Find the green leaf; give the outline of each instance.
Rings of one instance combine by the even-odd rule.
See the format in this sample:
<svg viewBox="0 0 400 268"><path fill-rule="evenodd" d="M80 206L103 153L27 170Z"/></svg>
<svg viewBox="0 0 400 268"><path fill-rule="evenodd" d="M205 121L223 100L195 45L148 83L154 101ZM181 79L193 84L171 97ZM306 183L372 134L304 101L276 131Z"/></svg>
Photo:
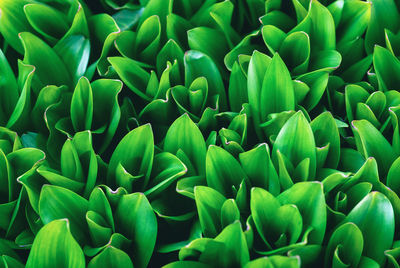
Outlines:
<svg viewBox="0 0 400 268"><path fill-rule="evenodd" d="M268 257L264 257L253 260L247 264L246 264L245 268L284 268L282 267L289 268L299 268L300 266L301 258L298 256L294 257L290 257L275 255Z"/></svg>
<svg viewBox="0 0 400 268"><path fill-rule="evenodd" d="M202 229L203 234L207 237L216 237L221 230L221 210L226 199L222 194L215 190L209 187L203 186L196 186L194 189L194 193L198 215Z"/></svg>
<svg viewBox="0 0 400 268"><path fill-rule="evenodd" d="M67 17L61 12L56 9L44 4L28 4L24 6L24 10L27 19L33 28L42 35L49 40L53 42L60 38L68 31L69 27L67 23ZM44 13L47 16L43 16Z"/></svg>
<svg viewBox="0 0 400 268"><path fill-rule="evenodd" d="M325 146L329 145L329 150L328 155L325 162L325 166L329 168L337 168L339 162L340 156L340 138L338 128L333 116L330 112L324 112L318 116L312 121L310 125L314 135L316 146L321 148Z"/></svg>
<svg viewBox="0 0 400 268"><path fill-rule="evenodd" d="M183 67L183 63L184 53L182 49L175 40L171 39L170 38L163 47L158 54L156 60L156 65L157 73L162 73L165 68L166 68L168 60L169 62L173 62L176 60L178 61L179 65Z"/></svg>
<svg viewBox="0 0 400 268"><path fill-rule="evenodd" d="M373 63L376 73L380 91L384 91L397 89L400 82L399 73L400 75L400 63L398 59L388 50L380 46L375 46L373 54Z"/></svg>
<svg viewBox="0 0 400 268"><path fill-rule="evenodd" d="M156 155L154 159L152 173L150 182L149 186L152 188L143 193L150 199L154 199L154 197L159 195L179 178L187 173L187 168L181 160L174 155L167 152L163 152Z"/></svg>
<svg viewBox="0 0 400 268"><path fill-rule="evenodd" d="M149 261L154 249L157 233L157 220L150 204L144 194L138 193L131 194L122 196L118 204L115 214L116 225L120 229L116 229L133 241L133 256L136 256L133 261L134 267L147 267Z"/></svg>
<svg viewBox="0 0 400 268"><path fill-rule="evenodd" d="M113 231L111 227L107 225L107 223L103 217L99 214L93 211L88 211L86 214L86 218L92 243L95 246L101 246L106 245L112 235Z"/></svg>
<svg viewBox="0 0 400 268"><path fill-rule="evenodd" d="M371 66L373 59L372 53L366 57L362 59L350 66L347 70L342 73L341 77L347 82L351 83L355 83L361 81L364 76L367 72L368 70ZM343 59L347 59L345 55L343 55Z"/></svg>
<svg viewBox="0 0 400 268"><path fill-rule="evenodd" d="M7 120L12 113L18 100L19 94L17 82L7 59L0 49L0 71L3 75L0 81L0 98L1 100L0 105L3 115L0 115L1 120L0 121L3 126L6 122L1 122Z"/></svg>
<svg viewBox="0 0 400 268"><path fill-rule="evenodd" d="M393 163L390 168L388 172L387 179L387 183L386 183L389 188L399 195L400 191L400 181L398 177L398 175L400 171L400 158L397 158Z"/></svg>
<svg viewBox="0 0 400 268"><path fill-rule="evenodd" d="M329 266L331 264L336 250L338 254L337 255L342 263L356 268L360 260L363 249L363 235L359 228L353 223L345 223L337 228L333 233L331 237L327 246L325 258L325 265Z"/></svg>
<svg viewBox="0 0 400 268"><path fill-rule="evenodd" d="M110 245L105 248L101 253L96 256L89 262L88 267L89 268L105 267L126 268L133 268L133 265L131 260L128 254L127 254L121 250Z"/></svg>
<svg viewBox="0 0 400 268"><path fill-rule="evenodd" d="M325 71L320 70L318 71L317 71L305 74L298 77L296 78L300 81L303 82L309 86L310 90L302 104L308 111L312 110L315 106L317 106L326 90L328 83L329 78L329 74ZM339 61L338 65L341 62Z"/></svg>
<svg viewBox="0 0 400 268"><path fill-rule="evenodd" d="M27 72L27 75L22 87L22 91L11 115L7 122L6 127L16 130L25 129L30 122L29 114L31 107L31 87L32 81L34 77L35 71L35 67L30 65L26 65L20 61L18 61L18 66L20 73Z"/></svg>
<svg viewBox="0 0 400 268"><path fill-rule="evenodd" d="M167 90L166 94L165 99L161 98L155 99L145 106L138 116L140 121L150 123L154 129L155 139L157 143L162 140L166 133L168 129L176 118L178 113L177 108L171 96L171 91Z"/></svg>
<svg viewBox="0 0 400 268"><path fill-rule="evenodd" d="M89 38L89 29L86 17L87 10L85 10L85 4L81 2L77 1L79 2L72 3L71 8L68 15L70 21L72 21L72 24L67 33L63 36L62 40L72 35L82 35L88 38Z"/></svg>
<svg viewBox="0 0 400 268"><path fill-rule="evenodd" d="M166 31L168 39L171 39L177 42L180 47L188 47L187 36L187 31L194 27L193 26L188 20L187 20L183 18L178 15L172 13L167 16L166 29Z"/></svg>
<svg viewBox="0 0 400 268"><path fill-rule="evenodd" d="M107 58L109 53L111 49L114 45L114 42L121 32L121 30L118 26L115 20L109 15L105 13L91 16L88 20L88 25L90 30L94 35L94 40L99 43L103 44L100 52L100 57L96 65L98 71L100 75L106 75L109 71L109 62L107 62Z"/></svg>
<svg viewBox="0 0 400 268"><path fill-rule="evenodd" d="M54 86L47 86L41 89L32 110L32 121L36 129L41 132L47 132L46 122L44 120L44 116L47 108L58 103L61 99L63 94L66 90L65 86L60 87Z"/></svg>
<svg viewBox="0 0 400 268"><path fill-rule="evenodd" d="M88 38L83 35L69 35L64 38L58 42L54 48L55 51L63 61L70 74L73 80L75 84L80 78L80 77L85 75L86 73L91 50L90 42L89 38Z"/></svg>
<svg viewBox="0 0 400 268"><path fill-rule="evenodd" d="M273 25L281 29L286 32L293 28L295 25L295 20L291 17L285 13L279 10L274 10L270 12L259 18L259 21L261 21L262 25Z"/></svg>
<svg viewBox="0 0 400 268"><path fill-rule="evenodd" d="M297 242L302 232L303 226L303 222L299 211L295 205L287 205L281 206L280 202L272 195L267 191L261 188L252 188L251 193L251 200L250 202L251 214L258 232L267 246L269 250L282 246L291 245ZM279 240L283 235L288 241L283 245L280 244Z"/></svg>
<svg viewBox="0 0 400 268"><path fill-rule="evenodd" d="M51 184L63 187L71 190L75 192L79 192L84 189L85 183L85 176L83 172L83 168L79 156L77 149L71 141L72 140L67 140L64 144L61 150L61 174L54 170L45 166L38 167L38 173L48 180ZM87 186L92 186L88 178Z"/></svg>
<svg viewBox="0 0 400 268"><path fill-rule="evenodd" d="M150 78L150 74L140 67L137 62L131 59L122 57L109 57L108 60L119 76L124 83L136 94L140 97L149 102L152 99L148 96L147 96L145 91Z"/></svg>
<svg viewBox="0 0 400 268"><path fill-rule="evenodd" d="M144 21L141 25L137 32L136 42L134 44L136 50L139 58L144 61L150 63L154 62L154 56L158 51L160 44L161 33L161 29L160 18L157 16L151 16Z"/></svg>
<svg viewBox="0 0 400 268"><path fill-rule="evenodd" d="M200 238L192 241L180 250L179 254L179 258L181 261L192 260L197 260L201 263L209 265L206 267L213 266L226 268L231 267L243 267L249 260L249 252L245 236L241 228L241 225L239 221L235 221L235 223L228 225L215 239L205 238ZM221 258L221 256L230 256L230 258Z"/></svg>
<svg viewBox="0 0 400 268"><path fill-rule="evenodd" d="M148 18L153 15L158 15L156 16L160 17L161 25L165 25L165 22L166 16L172 12L173 2L169 0L163 1L165 0L148 0L145 9L140 19L139 25L141 25Z"/></svg>
<svg viewBox="0 0 400 268"><path fill-rule="evenodd" d="M112 155L109 163L107 177L110 182L115 180L116 185L124 187L130 192L132 191L132 181L128 180L124 180L124 177L118 176L117 173L119 166L123 168L124 172L136 176L143 176L142 189L145 189L148 183L152 168L154 153L154 142L152 129L149 123L135 129L129 132L119 143ZM130 148L136 148L133 150Z"/></svg>
<svg viewBox="0 0 400 268"><path fill-rule="evenodd" d="M288 67L295 74L300 74L306 72L309 63L310 55L310 39L308 34L304 32L295 32L288 35L283 41L280 47L279 51L280 55L285 63Z"/></svg>
<svg viewBox="0 0 400 268"><path fill-rule="evenodd" d="M237 63L242 54L243 55L249 55L255 50L260 48L261 47L257 44L253 44L253 41L257 40L260 34L260 33L259 29L249 34L242 39L230 52L225 55L224 60L225 65L228 70L232 71L233 66L236 61Z"/></svg>
<svg viewBox="0 0 400 268"><path fill-rule="evenodd" d="M280 193L280 186L278 176L275 168L271 161L270 154L270 150L267 144L264 143L249 151L239 154L239 159L242 167L253 187L260 187L266 189L275 196Z"/></svg>
<svg viewBox="0 0 400 268"><path fill-rule="evenodd" d="M237 267L245 265L249 260L249 253L247 243L239 221L236 222L226 227L215 239L215 241L225 243L224 251L219 253L223 256L230 256L230 258L220 258L228 264L220 267L233 267L237 266Z"/></svg>
<svg viewBox="0 0 400 268"><path fill-rule="evenodd" d="M92 125L93 115L93 95L89 80L85 77L82 77L78 82L77 86L75 88L71 101L71 118L72 124L76 132L86 130L90 130Z"/></svg>
<svg viewBox="0 0 400 268"><path fill-rule="evenodd" d="M220 31L207 27L197 27L191 29L187 32L188 38L188 42L190 49L199 51L207 55L212 59L219 65L221 71L221 63L223 62L223 58L227 53L229 51L229 47L227 42L225 38ZM209 40L214 40L215 42L210 43Z"/></svg>
<svg viewBox="0 0 400 268"><path fill-rule="evenodd" d="M108 224L114 229L114 222L112 214L112 210L109 202L103 189L99 187L95 187L91 193L89 198L88 211L92 211L97 213L103 217Z"/></svg>
<svg viewBox="0 0 400 268"><path fill-rule="evenodd" d="M311 45L314 51L319 51L335 49L336 44L335 23L333 18L331 14L327 8L322 4L318 1L310 1L310 7L307 15L304 20L291 30L288 34L299 31L304 31L310 35Z"/></svg>
<svg viewBox="0 0 400 268"><path fill-rule="evenodd" d="M321 50L325 50L334 49L336 41L335 30L335 26L333 18L328 9L324 6L318 1L311 1L309 13L308 15L312 21L311 34L311 38L312 48L314 45Z"/></svg>
<svg viewBox="0 0 400 268"><path fill-rule="evenodd" d="M370 157L374 157L377 161L380 173L386 175L391 165L394 161L396 159L396 155L391 145L385 138L369 121L363 120L356 120L352 122L352 127L358 151L366 158Z"/></svg>
<svg viewBox="0 0 400 268"><path fill-rule="evenodd" d="M21 262L14 258L7 255L3 255L2 258L3 264L4 264L6 268L12 267L13 268L22 268L26 266Z"/></svg>
<svg viewBox="0 0 400 268"><path fill-rule="evenodd" d="M24 49L17 35L22 32L33 31L24 13L24 6L30 2L26 0L17 0L19 1L11 0L6 0L0 2L0 11L1 15L0 20L0 31L6 41L17 51L23 55Z"/></svg>
<svg viewBox="0 0 400 268"><path fill-rule="evenodd" d="M171 153L177 155L179 159L178 151L182 151L187 157L190 162L188 166L192 166L195 168L195 172L188 170L189 172L201 175L205 174L206 145L202 134L198 128L193 122L190 118L188 114L184 114L174 121L174 122L170 127L165 137L164 144L164 150ZM180 159L185 163L184 159Z"/></svg>
<svg viewBox="0 0 400 268"><path fill-rule="evenodd" d="M285 64L282 60L280 56L276 53L272 59L266 71L263 81L260 96L260 110L261 122L266 121L267 116L272 113L276 113L289 110L294 110L295 104L295 100L293 84L291 78L290 74Z"/></svg>
<svg viewBox="0 0 400 268"><path fill-rule="evenodd" d="M3 150L0 150L0 160L1 180L0 179L1 186L1 192L2 196L8 197L4 200L6 200L9 202L13 201L14 197L14 194L16 186L12 173L12 167L9 162Z"/></svg>
<svg viewBox="0 0 400 268"><path fill-rule="evenodd" d="M325 234L327 222L327 216L325 200L322 183L318 182L302 182L294 184L291 188L280 194L277 198L281 204L291 204L296 205L302 216L304 229L312 226L312 230L309 236L309 244L321 244Z"/></svg>
<svg viewBox="0 0 400 268"><path fill-rule="evenodd" d="M238 220L240 220L240 212L235 200L233 199L229 199L225 201L221 209L221 223L223 228L233 223Z"/></svg>
<svg viewBox="0 0 400 268"><path fill-rule="evenodd" d="M247 81L245 73L242 70L237 62L236 61L233 65L229 81L229 86L228 93L230 106L232 111L239 112L242 108L242 104L244 103L248 103Z"/></svg>
<svg viewBox="0 0 400 268"><path fill-rule="evenodd" d="M363 255L372 259L381 265L383 265L385 261L384 251L390 248L393 243L395 224L393 208L388 198L380 192L371 192L358 203L357 206L352 209L345 219L345 222L351 222L357 225L363 235L364 241L364 246Z"/></svg>
<svg viewBox="0 0 400 268"><path fill-rule="evenodd" d="M73 178L79 181L83 181L83 172L79 157L77 152L71 141L72 140L67 140L64 145L61 152L61 173L70 178Z"/></svg>
<svg viewBox="0 0 400 268"><path fill-rule="evenodd" d="M391 52L395 55L398 55L399 48L400 42L400 37L399 33L396 34L387 29L385 29L385 40L386 46L389 50Z"/></svg>
<svg viewBox="0 0 400 268"><path fill-rule="evenodd" d="M207 80L203 77L199 77L191 84L189 88L184 87L179 85L172 88L171 90L171 94L178 106L179 110L183 113L188 113L195 121L199 121L201 113L203 113L206 104L208 93L208 85Z"/></svg>
<svg viewBox="0 0 400 268"><path fill-rule="evenodd" d="M177 261L168 264L162 267L165 268L184 268L188 267L197 268L207 268L210 266L199 262L191 261Z"/></svg>
<svg viewBox="0 0 400 268"><path fill-rule="evenodd" d="M345 95L346 111L349 123L350 122L351 122L355 119L356 113L356 107L359 102L364 103L367 99L369 97L369 93L362 87L358 85L347 85L345 89Z"/></svg>
<svg viewBox="0 0 400 268"><path fill-rule="evenodd" d="M41 86L54 85L58 86L65 85L71 86L71 77L68 72L64 64L60 58L54 51L53 49L40 39L31 33L27 32L23 32L19 34L21 40L25 51L24 58L24 63L35 66L36 68L36 75L37 79Z"/></svg>
<svg viewBox="0 0 400 268"><path fill-rule="evenodd" d="M275 141L272 152L272 159L274 162L275 166L278 166L278 159L277 153L278 151L286 157L293 165L295 168L302 161L307 158L310 158L309 176L310 180L314 178L316 173L316 148L313 134L310 125L302 112L300 111L292 116L285 124L280 131ZM297 142L299 140L303 141L301 143Z"/></svg>
<svg viewBox="0 0 400 268"><path fill-rule="evenodd" d="M337 1L337 6L341 5L342 9L341 16L339 24L336 29L338 42L338 46L347 42L352 41L363 34L367 28L370 21L371 15L371 4L367 2L361 1Z"/></svg>
<svg viewBox="0 0 400 268"><path fill-rule="evenodd" d="M362 256L361 260L358 267L361 268L377 268L381 266L377 263L377 262L372 259L365 256Z"/></svg>
<svg viewBox="0 0 400 268"><path fill-rule="evenodd" d="M262 53L255 50L251 58L248 69L248 77L247 81L248 93L248 98L250 106L252 117L253 115L254 125L257 126L262 123L260 114L261 106L260 102L261 96L261 92L266 71L271 61L270 57ZM258 128L256 128L257 137L262 138L261 130Z"/></svg>
<svg viewBox="0 0 400 268"><path fill-rule="evenodd" d="M227 101L225 89L221 75L214 61L210 57L203 53L195 50L191 50L186 52L184 57L185 73L185 86L189 87L192 82L197 78L202 76L206 78L208 83L209 89L209 97L217 95L219 100L221 110L227 110Z"/></svg>
<svg viewBox="0 0 400 268"><path fill-rule="evenodd" d="M249 8L249 14L253 23L258 20L258 18L264 14L265 14L265 5L264 1L260 0L249 0L247 1ZM258 23L257 24L258 26Z"/></svg>
<svg viewBox="0 0 400 268"><path fill-rule="evenodd" d="M285 32L278 28L272 25L264 25L262 29L262 34L263 40L267 47L271 53L275 53L278 52L284 39L286 38L286 36Z"/></svg>
<svg viewBox="0 0 400 268"><path fill-rule="evenodd" d="M311 59L311 64L310 69L312 70L316 70L321 72L324 71L331 72L339 67L342 60L342 57L340 53L335 50L325 50L314 54Z"/></svg>
<svg viewBox="0 0 400 268"><path fill-rule="evenodd" d="M39 215L44 224L46 224L54 220L66 218L71 222L71 231L78 242L85 242L85 216L88 205L88 201L77 194L64 188L58 186L44 185L41 192L39 202Z"/></svg>
<svg viewBox="0 0 400 268"><path fill-rule="evenodd" d="M25 267L31 268L40 267L47 268L45 267L85 268L85 258L82 250L71 234L68 219L58 219L50 222L43 227L36 236Z"/></svg>
<svg viewBox="0 0 400 268"><path fill-rule="evenodd" d="M109 145L117 130L118 126L120 122L121 115L121 111L118 100L119 93L122 91L123 84L120 80L104 79L99 79L91 83L91 85L93 96L93 116L92 129L94 133L94 143L102 143L99 149L99 153L103 153L104 151ZM104 128L106 123L107 124L106 128L103 133L98 133L97 136L96 130Z"/></svg>
<svg viewBox="0 0 400 268"><path fill-rule="evenodd" d="M365 45L367 53L372 53L373 49L376 44L380 45L384 45L385 39L384 32L384 28L395 32L399 29L400 17L395 1L391 0L373 0L370 1L371 5L371 16L369 24L367 30L365 38Z"/></svg>
<svg viewBox="0 0 400 268"><path fill-rule="evenodd" d="M123 9L117 12L112 16L113 18L116 22L119 28L123 31L127 30L134 27L138 23L141 16L143 12L144 8L140 8L135 10L127 9Z"/></svg>
<svg viewBox="0 0 400 268"><path fill-rule="evenodd" d="M239 163L232 155L223 149L217 146L211 145L208 149L206 157L206 178L208 186L218 191L226 197L232 196L232 189L234 186L237 190L243 179L247 179L247 177Z"/></svg>

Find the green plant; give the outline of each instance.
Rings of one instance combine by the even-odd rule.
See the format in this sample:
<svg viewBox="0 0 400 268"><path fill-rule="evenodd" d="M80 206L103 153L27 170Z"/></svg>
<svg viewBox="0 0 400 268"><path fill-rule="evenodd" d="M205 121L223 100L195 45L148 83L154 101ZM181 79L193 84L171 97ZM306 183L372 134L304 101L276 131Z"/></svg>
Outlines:
<svg viewBox="0 0 400 268"><path fill-rule="evenodd" d="M78 0L0 0L0 267L164 267L169 268L192 267L277 267L400 267L400 93L400 2L393 0L116 0L89 1Z"/></svg>

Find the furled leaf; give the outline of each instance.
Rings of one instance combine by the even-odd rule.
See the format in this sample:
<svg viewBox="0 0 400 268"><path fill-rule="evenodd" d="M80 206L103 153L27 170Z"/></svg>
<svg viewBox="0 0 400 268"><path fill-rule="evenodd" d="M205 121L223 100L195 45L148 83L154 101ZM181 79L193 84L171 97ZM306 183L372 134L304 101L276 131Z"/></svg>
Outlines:
<svg viewBox="0 0 400 268"><path fill-rule="evenodd" d="M309 171L309 178L313 180L316 170L316 153L314 136L310 125L302 112L297 112L284 125L277 136L273 147L272 158L276 167L278 161L277 154L278 152L282 154L291 161L292 165L297 166L303 160L308 158L310 162ZM301 140L303 142L297 142Z"/></svg>
<svg viewBox="0 0 400 268"><path fill-rule="evenodd" d="M226 199L222 194L212 188L203 186L196 186L194 190L195 199L199 217L200 223L202 227L203 232L206 237L216 237L221 228L221 210Z"/></svg>
<svg viewBox="0 0 400 268"><path fill-rule="evenodd" d="M152 128L148 123L131 131L122 139L112 154L108 168L107 176L109 181L115 183L119 186L126 187L128 191L132 191L134 176L143 176L142 188L145 188L148 182L152 168L154 153L154 145Z"/></svg>
<svg viewBox="0 0 400 268"><path fill-rule="evenodd" d="M213 96L215 95L219 96L219 103L222 110L226 110L227 106L227 100L224 86L220 72L214 62L210 57L203 53L194 50L186 51L184 58L185 70L185 84L187 87L197 78L203 76L207 79L209 87L209 96Z"/></svg>
<svg viewBox="0 0 400 268"><path fill-rule="evenodd" d="M302 182L294 185L284 192L280 194L277 198L281 204L293 204L297 206L302 216L304 226L313 228L309 236L309 243L314 244L320 244L324 237L326 229L327 220L327 216L325 200L321 183L317 182Z"/></svg>
<svg viewBox="0 0 400 268"><path fill-rule="evenodd" d="M208 149L206 159L206 177L208 186L218 191L226 197L232 196L232 188L238 188L243 179L246 179L247 177L239 163L233 156L223 149L219 147L215 146L210 146Z"/></svg>
<svg viewBox="0 0 400 268"><path fill-rule="evenodd" d="M240 162L244 171L248 177L253 187L261 187L268 190L271 194L277 196L280 191L280 187L277 173L275 168L272 163L270 156L270 152L269 148L267 144L262 144L249 151L239 154Z"/></svg>
<svg viewBox="0 0 400 268"><path fill-rule="evenodd" d="M321 148L328 145L329 147L329 151L326 160L326 166L332 168L336 168L339 162L340 156L340 140L339 131L337 127L336 123L331 113L326 112L321 114L312 121L310 125L314 135L315 139L316 146Z"/></svg>
<svg viewBox="0 0 400 268"><path fill-rule="evenodd" d="M87 78L82 77L79 81L76 87L72 96L71 105L71 116L72 124L77 132L78 131L87 130L91 129L92 122L93 118L93 96L92 89L89 82Z"/></svg>
<svg viewBox="0 0 400 268"><path fill-rule="evenodd" d="M278 200L268 192L261 188L253 188L251 192L251 201L250 205L253 219L257 229L260 235L270 249L277 247L289 245L296 243L302 233L303 223L300 213L297 207L292 205L286 205L282 206ZM284 236L286 239L285 244L281 245L279 240Z"/></svg>
<svg viewBox="0 0 400 268"><path fill-rule="evenodd" d="M205 173L206 146L203 135L198 128L193 122L190 118L188 114L184 114L176 120L170 127L165 137L164 144L164 150L173 154L177 155L179 159L179 151L183 152L190 162L189 166L193 165L195 169L195 174L201 175ZM184 159L180 159L185 163L187 162Z"/></svg>
<svg viewBox="0 0 400 268"><path fill-rule="evenodd" d="M357 267L359 261L363 250L363 238L362 233L355 223L346 223L337 228L333 233L329 241L327 248L327 252L325 256L325 262L326 264L335 262L334 258L339 258L335 261L341 262L347 265L351 265Z"/></svg>
<svg viewBox="0 0 400 268"><path fill-rule="evenodd" d="M295 103L294 90L289 71L287 69L279 54L275 54L266 70L262 85L260 97L260 111L261 121L264 122L267 116L272 113L275 113L294 109Z"/></svg>
<svg viewBox="0 0 400 268"><path fill-rule="evenodd" d="M260 113L261 109L261 105L260 101L261 97L261 92L264 79L266 71L271 60L271 58L266 55L255 50L253 54L249 63L247 84L248 90L248 98L252 115L253 115L254 125L258 126L262 121ZM259 137L262 135L259 128L256 128L256 132Z"/></svg>

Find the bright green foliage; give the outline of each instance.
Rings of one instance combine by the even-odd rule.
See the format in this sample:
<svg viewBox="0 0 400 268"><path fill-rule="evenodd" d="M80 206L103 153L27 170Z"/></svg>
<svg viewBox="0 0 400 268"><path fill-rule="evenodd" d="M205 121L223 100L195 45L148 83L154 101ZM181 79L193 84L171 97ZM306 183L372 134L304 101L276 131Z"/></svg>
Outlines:
<svg viewBox="0 0 400 268"><path fill-rule="evenodd" d="M0 267L67 267L74 268L118 267L215 268L388 267L400 268L400 0L392 0L35 0L0 0Z"/></svg>

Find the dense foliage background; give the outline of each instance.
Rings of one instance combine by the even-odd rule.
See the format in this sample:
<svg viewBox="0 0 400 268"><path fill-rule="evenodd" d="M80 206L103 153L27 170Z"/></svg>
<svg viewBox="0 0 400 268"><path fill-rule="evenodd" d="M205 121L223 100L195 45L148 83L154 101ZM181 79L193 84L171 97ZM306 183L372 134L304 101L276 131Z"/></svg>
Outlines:
<svg viewBox="0 0 400 268"><path fill-rule="evenodd" d="M323 267L400 267L400 60L400 1L387 0L124 0L0 0L0 268L37 267L165 267L169 268L236 267L258 268Z"/></svg>

